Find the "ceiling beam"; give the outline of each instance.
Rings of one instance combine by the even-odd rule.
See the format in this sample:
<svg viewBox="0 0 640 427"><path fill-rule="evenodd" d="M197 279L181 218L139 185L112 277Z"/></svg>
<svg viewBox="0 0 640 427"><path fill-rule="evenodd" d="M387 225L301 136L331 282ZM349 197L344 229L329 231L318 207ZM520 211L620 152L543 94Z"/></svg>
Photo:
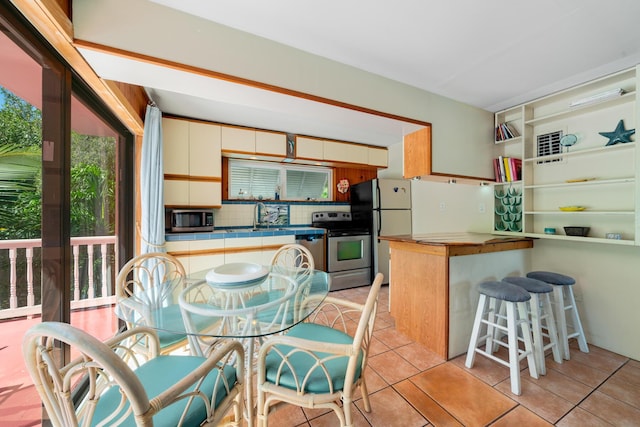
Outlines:
<svg viewBox="0 0 640 427"><path fill-rule="evenodd" d="M164 67L205 77L242 85L286 95L337 107L385 118L428 127L432 124L428 122L414 119L367 108L327 98L248 79L235 76L181 63L125 50L83 40L77 39L73 42L77 47L145 63L157 66Z"/></svg>

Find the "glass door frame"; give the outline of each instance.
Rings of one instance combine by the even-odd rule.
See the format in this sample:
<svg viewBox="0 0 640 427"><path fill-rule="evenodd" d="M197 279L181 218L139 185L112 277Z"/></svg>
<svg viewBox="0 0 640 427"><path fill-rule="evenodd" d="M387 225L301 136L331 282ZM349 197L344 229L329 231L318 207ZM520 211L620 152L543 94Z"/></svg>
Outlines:
<svg viewBox="0 0 640 427"><path fill-rule="evenodd" d="M43 142L42 173L42 293L42 321L57 321L70 323L70 310L72 274L71 267L72 257L70 239L71 123L71 100L72 94L83 99L99 117L111 126L118 133L116 172L117 176L116 195L116 249L117 253L116 268L134 255L135 209L134 191L135 169L135 137L116 117L55 50L10 3L0 0L0 23L8 30L7 35L42 67L42 138ZM68 350L64 352L61 362L69 361Z"/></svg>

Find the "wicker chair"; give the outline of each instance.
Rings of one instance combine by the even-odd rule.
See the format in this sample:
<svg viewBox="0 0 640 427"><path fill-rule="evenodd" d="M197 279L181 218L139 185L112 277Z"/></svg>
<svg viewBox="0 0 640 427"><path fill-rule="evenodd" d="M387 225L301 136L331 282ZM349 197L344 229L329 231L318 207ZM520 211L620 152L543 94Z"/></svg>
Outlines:
<svg viewBox="0 0 640 427"><path fill-rule="evenodd" d="M116 279L116 296L118 315L125 320L128 328L136 326L149 326L156 329L160 342L161 354L167 354L188 344L186 334L175 332L183 329L182 324L182 318L177 300L180 292L186 287L185 279L186 275L184 267L179 260L170 254L162 253L148 253L134 257L123 266ZM208 322L205 318L201 322Z"/></svg>
<svg viewBox="0 0 640 427"><path fill-rule="evenodd" d="M53 426L66 427L83 425L103 425L172 426L216 425L232 410L233 418L229 423L236 426L241 425L242 417L244 366L243 348L239 343L229 340L221 343L208 357L159 355L159 341L153 329L142 327L130 329L104 342L68 324L55 322L43 322L26 331L23 342L23 354L28 370L41 397ZM71 354L80 354L72 362L60 367L60 342L71 346ZM142 339L148 344L148 352L136 353L142 346L135 344ZM234 360L235 366L228 364L228 360Z"/></svg>
<svg viewBox="0 0 640 427"><path fill-rule="evenodd" d="M292 305L293 322L297 322L300 317L300 312L298 309L309 293L311 284L311 277L315 268L313 256L307 248L298 244L287 244L278 249L271 259L272 272L286 272L295 279L298 284L297 292Z"/></svg>
<svg viewBox="0 0 640 427"><path fill-rule="evenodd" d="M337 414L341 426L353 426L351 407L355 391L360 387L366 412L371 410L364 376L377 308L378 295L384 275L377 273L367 299L364 305L328 296L310 321L294 326L287 335L270 338L263 343L258 356L257 389L258 402L257 413L259 425L267 427L270 408L280 403L288 403L307 408L330 408ZM353 319L360 317L353 335L348 334L354 326Z"/></svg>

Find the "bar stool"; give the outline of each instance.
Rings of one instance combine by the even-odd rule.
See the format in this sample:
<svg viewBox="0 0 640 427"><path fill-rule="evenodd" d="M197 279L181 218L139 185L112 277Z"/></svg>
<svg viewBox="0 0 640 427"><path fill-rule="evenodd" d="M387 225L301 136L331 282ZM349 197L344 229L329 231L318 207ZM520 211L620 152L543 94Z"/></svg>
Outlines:
<svg viewBox="0 0 640 427"><path fill-rule="evenodd" d="M530 294L522 288L502 281L489 281L478 284L478 290L480 295L465 363L466 368L473 368L475 352L510 368L511 390L516 396L521 394L519 362L526 356L530 373L533 378L538 378L537 369L535 360L526 304L531 298ZM494 344L508 348L508 361L503 360L492 353ZM506 309L506 327L498 323L501 318L505 318L497 312L499 302L504 304ZM497 330L506 330L508 339L506 343L494 338ZM518 332L518 325L521 331L525 349L521 351L519 347ZM483 324L487 324L487 333L480 337L480 332ZM484 341L486 346L484 350L478 346Z"/></svg>
<svg viewBox="0 0 640 427"><path fill-rule="evenodd" d="M575 279L569 276L553 272L545 271L534 271L527 273L527 277L539 280L553 285L554 291L553 291L555 311L558 333L564 359L570 360L569 343L569 339L577 337L580 350L588 354L589 351L584 332L580 319L575 300L572 285L575 285ZM569 310L572 318L574 333L568 334L567 317L566 312Z"/></svg>
<svg viewBox="0 0 640 427"><path fill-rule="evenodd" d="M547 283L535 279L524 277L505 277L503 281L520 287L529 292L531 299L529 303L529 311L533 340L533 345L539 374L546 375L545 352L547 349L551 348L554 359L557 363L562 363L562 358L560 351L557 330L552 308L550 295L553 291L553 286ZM545 345L544 339L546 337L550 341Z"/></svg>

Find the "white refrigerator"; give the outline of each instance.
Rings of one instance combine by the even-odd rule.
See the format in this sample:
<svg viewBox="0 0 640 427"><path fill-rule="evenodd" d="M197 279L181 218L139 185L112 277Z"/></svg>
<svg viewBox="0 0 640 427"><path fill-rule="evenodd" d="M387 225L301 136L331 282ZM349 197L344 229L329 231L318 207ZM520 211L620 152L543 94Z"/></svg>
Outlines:
<svg viewBox="0 0 640 427"><path fill-rule="evenodd" d="M412 230L411 205L411 181L398 179L375 179L354 185L351 189L351 209L353 220L366 226L371 230L372 244L372 278L378 271L384 274L384 283L389 283L389 246L388 241L380 241L377 236L384 235L402 235L411 234Z"/></svg>

